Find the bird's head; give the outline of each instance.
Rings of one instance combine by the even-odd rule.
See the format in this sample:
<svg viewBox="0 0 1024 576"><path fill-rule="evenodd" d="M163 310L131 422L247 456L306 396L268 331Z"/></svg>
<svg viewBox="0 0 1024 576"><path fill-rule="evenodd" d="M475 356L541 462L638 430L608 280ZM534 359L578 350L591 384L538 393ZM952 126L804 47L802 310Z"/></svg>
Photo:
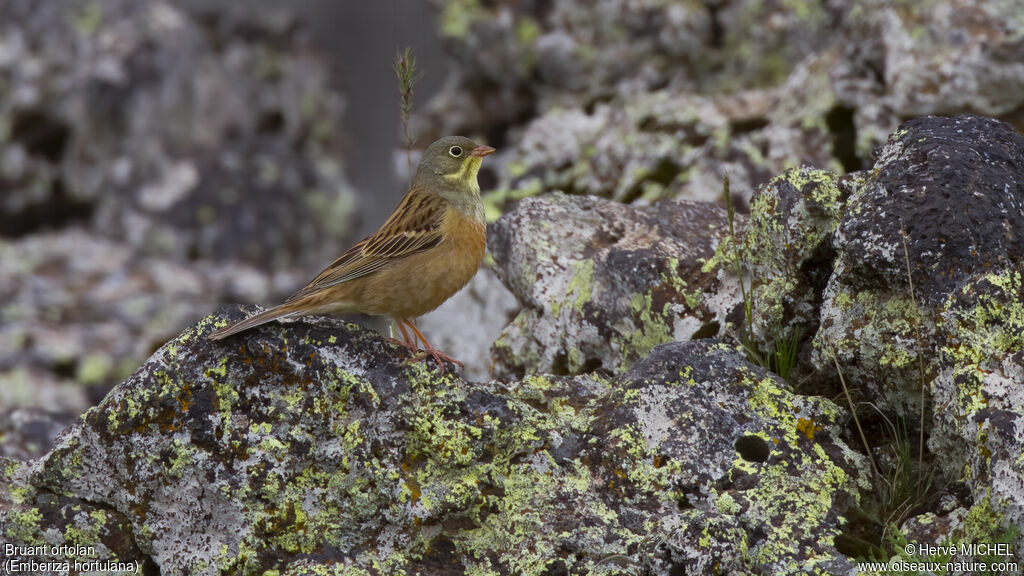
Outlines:
<svg viewBox="0 0 1024 576"><path fill-rule="evenodd" d="M445 182L450 186L461 189L468 188L479 195L477 176L483 157L495 152L495 148L477 144L471 139L460 136L448 136L440 139L431 144L424 152L417 171L417 180L426 179Z"/></svg>

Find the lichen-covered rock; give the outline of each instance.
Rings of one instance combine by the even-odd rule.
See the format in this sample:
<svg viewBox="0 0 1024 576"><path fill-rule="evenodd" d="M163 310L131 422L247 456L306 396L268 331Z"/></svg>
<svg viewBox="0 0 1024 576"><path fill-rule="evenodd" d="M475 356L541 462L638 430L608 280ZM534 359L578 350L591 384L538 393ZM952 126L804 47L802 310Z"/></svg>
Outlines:
<svg viewBox="0 0 1024 576"><path fill-rule="evenodd" d="M592 103L613 94L634 95L671 85L693 92L731 91L776 84L796 64L814 50L826 46L834 31L824 5L807 5L802 11L745 0L715 7L687 0L673 2L608 0L587 4L572 0L491 4L477 0L434 0L440 9L440 31L457 66L455 78L432 104L426 124L436 134L473 127L482 132L494 126L521 123L526 112L535 109L545 112L568 103Z"/></svg>
<svg viewBox="0 0 1024 576"><path fill-rule="evenodd" d="M735 193L742 199L785 169L806 164L824 169L851 171L871 166L872 152L903 119L926 114L978 113L998 116L1021 127L1020 109L1024 101L1024 65L1018 44L1024 28L1014 3L1001 0L892 3L886 0L790 4L743 1L720 3L605 0L497 3L474 0L434 0L441 8L441 32L458 67L420 120L426 133L468 132L488 134L492 143L514 143L495 166L499 175L498 193L490 198L492 218L510 207L510 201L550 190L594 194L631 202L670 197L705 199L717 197L723 174L731 176Z"/></svg>
<svg viewBox="0 0 1024 576"><path fill-rule="evenodd" d="M839 44L842 56L832 71L837 97L868 120L870 114L880 112L904 118L930 114L950 114L968 111L987 115L1011 117L1024 102L1024 61L1021 57L1020 39L1024 29L1024 22L1019 17L1019 7L1001 0L949 0L936 5L925 2L910 2L897 6L886 0L869 0L851 4Z"/></svg>
<svg viewBox="0 0 1024 576"><path fill-rule="evenodd" d="M266 270L239 263L206 261L190 264L155 255L143 257L133 249L82 229L70 228L56 232L33 234L12 242L0 239L0 377L0 406L29 406L78 414L97 402L115 384L130 375L156 349L180 328L202 317L209 309L211 298L267 299L283 285L296 285L300 279L284 273L269 278Z"/></svg>
<svg viewBox="0 0 1024 576"><path fill-rule="evenodd" d="M728 236L719 244L714 258L705 263L704 270L717 269L719 275L732 276L737 283L737 274L743 275L744 289L750 308L749 326L745 313L736 329L748 345L769 359L783 343L797 343L811 338L817 330L820 297L831 274L835 252L832 246L832 237L843 213L845 198L849 192L834 173L805 167L788 171L758 189L751 201L750 216L742 230L735 228L736 243Z"/></svg>
<svg viewBox="0 0 1024 576"><path fill-rule="evenodd" d="M291 19L254 10L246 17L213 11L199 18L161 0L102 0L50 4L24 0L0 2L0 303L0 405L34 406L77 413L98 401L109 388L132 373L158 346L222 301L272 301L294 290L306 276L335 257L349 234L353 195L342 170L337 136L342 100L329 85L325 67L306 46Z"/></svg>
<svg viewBox="0 0 1024 576"><path fill-rule="evenodd" d="M499 264L502 279L524 307L494 346L495 374L502 377L539 372L573 374L603 368L618 374L661 343L716 335L739 298L735 285L701 269L704 260L712 257L717 242L728 233L725 210L712 204L669 202L649 207L632 207L594 197L569 196L557 193L526 200L492 226L491 250Z"/></svg>
<svg viewBox="0 0 1024 576"><path fill-rule="evenodd" d="M818 365L831 368L836 357L847 380L880 405L917 412L923 383L931 381L940 365L938 347L946 343L948 329L940 315L945 299L980 276L1024 260L1024 138L1010 126L992 119L970 116L951 118L928 117L909 121L893 134L872 171L855 186L833 240L837 256L821 309L821 327L816 336Z"/></svg>
<svg viewBox="0 0 1024 576"><path fill-rule="evenodd" d="M864 485L864 461L839 440L845 414L827 399L795 396L782 381L746 363L742 353L714 341L662 345L620 378L532 376L511 384L470 383L422 364L404 365L409 353L354 325L323 319L267 325L222 343L205 339L213 327L245 313L234 309L204 320L165 345L143 367L61 437L51 454L33 463L0 460L0 539L20 545L65 544L93 546L101 559L135 562L147 573L177 574L442 573L541 575L557 572L601 574L641 570L651 574L784 573L835 574L852 566L831 544Z"/></svg>
<svg viewBox="0 0 1024 576"><path fill-rule="evenodd" d="M675 93L667 89L650 93L633 95L618 102L596 104L591 112L580 109L554 110L529 123L509 155L498 189L486 197L493 215L508 207L509 201L555 189L574 194L591 194L631 203L648 204L663 198L685 197L689 199L707 201L722 197L722 175L729 174L735 194L748 199L752 188L794 163L828 165L827 144L805 132L780 128L751 131L735 127L752 121L756 124L772 103L770 95L758 90L714 98Z"/></svg>
<svg viewBox="0 0 1024 576"><path fill-rule="evenodd" d="M936 377L929 387L934 403L934 426L929 442L932 452L937 455L947 477L967 482L975 496L989 498L993 509L1013 526L1024 526L1024 464L1019 456L1024 452L1024 265L1018 263L1017 267L982 275L952 293L942 307L943 327L948 337L941 350L942 364Z"/></svg>
<svg viewBox="0 0 1024 576"><path fill-rule="evenodd" d="M324 238L346 238L354 198L341 170L336 130L342 109L340 97L330 88L324 66L303 45L290 21L253 11L244 19L223 13L202 21L161 0L102 0L56 4L14 0L0 3L0 190L0 235L10 237L74 222L145 252L179 259L244 260L274 269L326 261Z"/></svg>

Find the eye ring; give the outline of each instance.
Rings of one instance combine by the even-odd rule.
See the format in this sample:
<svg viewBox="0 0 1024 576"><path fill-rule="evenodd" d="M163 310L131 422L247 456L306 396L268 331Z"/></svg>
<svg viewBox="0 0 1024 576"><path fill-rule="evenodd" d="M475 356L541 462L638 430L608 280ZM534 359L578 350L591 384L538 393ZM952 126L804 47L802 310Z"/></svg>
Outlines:
<svg viewBox="0 0 1024 576"><path fill-rule="evenodd" d="M449 150L449 154L454 157L459 158L463 153L463 147L457 146L452 146Z"/></svg>

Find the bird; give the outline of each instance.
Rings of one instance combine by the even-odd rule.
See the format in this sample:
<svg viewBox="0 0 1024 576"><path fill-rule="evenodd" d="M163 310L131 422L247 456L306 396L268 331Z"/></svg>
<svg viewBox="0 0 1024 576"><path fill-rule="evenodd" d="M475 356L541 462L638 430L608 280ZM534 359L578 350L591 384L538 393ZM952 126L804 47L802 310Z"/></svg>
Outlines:
<svg viewBox="0 0 1024 576"><path fill-rule="evenodd" d="M486 220L477 177L484 157L496 150L461 136L448 136L435 141L426 148L407 192L389 217L378 230L357 243L281 304L212 332L208 338L219 340L277 319L319 314L360 313L389 316L402 333L403 340L391 339L413 352L413 363L432 357L443 375L445 360L464 369L464 364L431 345L416 326L415 318L435 309L466 285L476 273L484 257L486 241ZM420 353L415 338L423 342L424 351Z"/></svg>

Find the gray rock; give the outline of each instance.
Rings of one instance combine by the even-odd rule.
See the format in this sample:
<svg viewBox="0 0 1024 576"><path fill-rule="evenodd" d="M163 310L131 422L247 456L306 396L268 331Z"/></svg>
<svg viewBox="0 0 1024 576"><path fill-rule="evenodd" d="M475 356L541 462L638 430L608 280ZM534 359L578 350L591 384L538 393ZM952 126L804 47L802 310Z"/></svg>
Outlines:
<svg viewBox="0 0 1024 576"><path fill-rule="evenodd" d="M552 190L595 195L646 204L661 198L718 199L723 175L731 176L733 193L744 199L785 169L804 164L839 172L869 168L873 151L906 118L927 114L973 113L996 115L1020 127L1024 72L1019 43L1024 27L1011 4L1000 0L943 2L939 7L916 1L896 9L886 0L817 3L794 10L785 5L748 1L711 3L604 0L595 4L564 0L492 4L471 0L441 3L441 28L458 69L419 119L426 133L467 132L487 135L491 143L510 150L494 165L500 186L490 200L495 215L509 209L514 200Z"/></svg>
<svg viewBox="0 0 1024 576"><path fill-rule="evenodd" d="M78 414L99 400L113 385L127 377L156 349L181 327L200 318L208 311L211 300L239 298L265 300L284 285L296 285L297 279L284 273L270 277L264 270L238 263L205 262L189 264L158 256L142 256L130 248L81 229L70 228L58 232L34 234L11 242L0 239L0 387L0 405L31 407Z"/></svg>
<svg viewBox="0 0 1024 576"><path fill-rule="evenodd" d="M716 244L728 233L724 209L710 204L669 203L648 207L631 207L598 198L556 194L527 199L492 226L492 250L503 281L524 307L494 346L496 376L507 377L539 372L574 374L601 368L619 374L660 343L690 339L696 335L715 336L729 313L740 300L736 285L700 268L713 255Z"/></svg>
<svg viewBox="0 0 1024 576"><path fill-rule="evenodd" d="M737 315L731 334L778 371L782 368L776 354L792 348L793 360L810 367L811 340L818 328L820 299L831 274L835 252L832 246L833 235L843 213L845 200L849 192L844 182L831 172L806 167L787 171L759 188L751 200L749 221L735 225L736 243L728 238L718 245L714 258L704 265L704 270L716 270L722 280L738 284L741 276L749 310Z"/></svg>
<svg viewBox="0 0 1024 576"><path fill-rule="evenodd" d="M16 0L0 4L0 190L0 235L12 237L73 222L152 255L169 256L180 261L200 259L251 262L273 270L326 261L325 239L344 239L351 220L353 195L342 171L336 135L343 102L329 86L324 67L303 44L289 20L255 13L243 19L225 13L200 20L161 0L107 0L53 4Z"/></svg>
<svg viewBox="0 0 1024 576"><path fill-rule="evenodd" d="M360 572L481 573L540 575L556 571L605 573L642 570L649 574L801 572L834 573L852 566L831 544L865 484L864 461L838 439L846 416L828 399L794 396L785 383L748 364L739 352L714 341L661 345L621 378L532 376L510 384L471 383L423 365L402 365L409 353L354 325L322 319L264 326L219 344L205 339L214 326L247 313L236 308L207 318L166 344L136 373L58 439L55 449L38 462L0 462L0 538L21 545L63 544L74 528L77 544L95 546L99 559L132 562L167 575L234 572L304 574L332 566Z"/></svg>
<svg viewBox="0 0 1024 576"><path fill-rule="evenodd" d="M823 295L813 359L824 374L840 369L847 385L875 406L913 423L925 413L930 450L947 481L965 483L974 500L969 512L974 540L1006 538L1005 526L1024 526L1024 474L1019 457L1024 448L1024 395L1024 308L1024 187L1024 137L1007 124L973 115L950 118L927 117L909 121L893 134L872 171L853 177L851 194L834 236L835 266Z"/></svg>
<svg viewBox="0 0 1024 576"><path fill-rule="evenodd" d="M948 478L966 482L974 496L983 501L1011 526L1024 526L1024 464L1019 457L1024 451L1024 269L1019 261L1014 268L980 274L951 294L941 308L945 341L941 347L936 377L928 384L934 405L933 427L929 445ZM1019 535L1017 545L1024 543Z"/></svg>
<svg viewBox="0 0 1024 576"><path fill-rule="evenodd" d="M17 408L0 413L0 456L20 460L30 460L38 458L50 451L56 438L74 419L73 414L52 412L28 408Z"/></svg>

